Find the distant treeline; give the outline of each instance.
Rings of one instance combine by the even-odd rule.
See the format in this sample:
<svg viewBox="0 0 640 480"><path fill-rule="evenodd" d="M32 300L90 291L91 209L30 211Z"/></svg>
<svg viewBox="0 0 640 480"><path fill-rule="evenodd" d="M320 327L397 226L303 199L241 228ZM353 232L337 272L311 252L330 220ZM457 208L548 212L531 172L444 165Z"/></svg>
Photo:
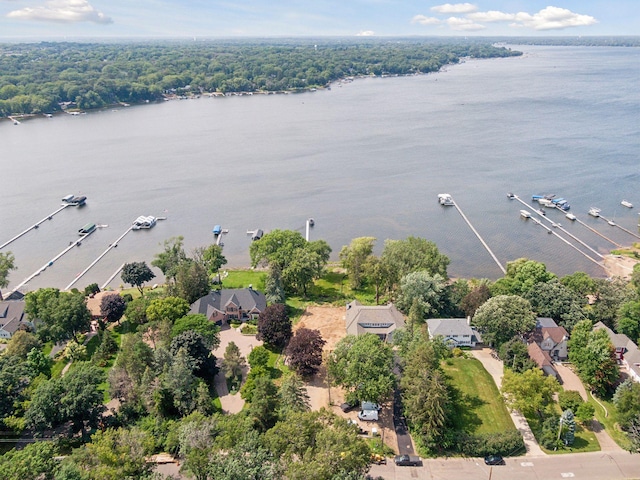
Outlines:
<svg viewBox="0 0 640 480"><path fill-rule="evenodd" d="M514 56L522 53L507 48L492 45L491 40L439 39L324 39L273 40L231 40L96 43L64 43L0 44L0 116L24 114L50 113L61 109L61 104L68 102L81 109L97 108L118 103L137 103L157 100L168 94L184 95L211 92L295 91L325 86L329 83L345 77L368 75L402 75L433 72L464 57L483 58Z"/></svg>

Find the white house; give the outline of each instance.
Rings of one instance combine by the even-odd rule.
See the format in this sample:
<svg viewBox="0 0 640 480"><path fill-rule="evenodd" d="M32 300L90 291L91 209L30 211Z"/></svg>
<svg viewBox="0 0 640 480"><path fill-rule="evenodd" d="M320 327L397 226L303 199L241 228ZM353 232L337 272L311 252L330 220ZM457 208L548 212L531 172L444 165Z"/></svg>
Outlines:
<svg viewBox="0 0 640 480"><path fill-rule="evenodd" d="M382 306L365 306L356 300L347 304L345 317L347 334L354 335L361 335L367 333L372 333L378 335L382 341L391 342L393 338L393 332L398 328L403 328L405 323L404 317L393 304Z"/></svg>
<svg viewBox="0 0 640 480"><path fill-rule="evenodd" d="M428 332L431 338L438 336L442 336L447 344L453 348L465 346L468 347L475 347L477 343L481 343L481 336L470 324L469 319L461 318L453 318L445 319L437 318L427 319Z"/></svg>

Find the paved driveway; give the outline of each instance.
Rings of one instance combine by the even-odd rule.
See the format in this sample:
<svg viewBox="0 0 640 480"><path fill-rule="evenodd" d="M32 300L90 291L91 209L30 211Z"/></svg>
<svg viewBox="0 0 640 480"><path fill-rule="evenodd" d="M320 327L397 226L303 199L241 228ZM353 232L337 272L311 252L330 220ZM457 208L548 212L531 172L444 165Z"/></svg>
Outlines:
<svg viewBox="0 0 640 480"><path fill-rule="evenodd" d="M242 356L246 359L253 348L263 344L263 341L258 341L254 335L245 335L241 334L239 329L232 328L228 325L224 325L220 333L220 345L213 353L217 360L217 365L220 369L224 355L224 353L227 346L232 340L239 348ZM224 375L221 370L215 378L215 387L221 402L223 413L233 414L240 412L244 406L244 402L239 393L231 395L228 390ZM245 369L242 377L246 376L247 370Z"/></svg>
<svg viewBox="0 0 640 480"><path fill-rule="evenodd" d="M532 455L541 456L545 455L536 440L531 429L528 424L527 420L518 411L509 411L515 426L523 437L527 453L527 455ZM491 351L488 347L481 349L475 349L471 351L474 357L478 359L483 365L486 370L490 373L499 389L501 388L501 384L503 373L503 362L491 356Z"/></svg>

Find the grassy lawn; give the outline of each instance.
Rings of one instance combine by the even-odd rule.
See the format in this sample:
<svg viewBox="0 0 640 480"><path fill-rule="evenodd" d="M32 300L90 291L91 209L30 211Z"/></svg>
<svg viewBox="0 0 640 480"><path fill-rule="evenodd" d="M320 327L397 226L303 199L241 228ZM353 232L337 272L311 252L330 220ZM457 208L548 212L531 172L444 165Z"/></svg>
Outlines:
<svg viewBox="0 0 640 480"><path fill-rule="evenodd" d="M257 290L264 291L265 281L267 274L265 271L258 271L248 269L250 270L227 270L228 274L229 275L222 280L222 287L231 289L236 288L248 288L250 284Z"/></svg>
<svg viewBox="0 0 640 480"><path fill-rule="evenodd" d="M605 406L607 415L605 417L605 410L596 402L591 397L589 401L595 408L595 416L606 431L619 446L623 449L629 451L630 443L625 433L619 429L614 419L616 410L612 402L600 399L597 399Z"/></svg>
<svg viewBox="0 0 640 480"><path fill-rule="evenodd" d="M443 370L451 380L451 384L460 392L460 397L455 408L457 412L455 416L458 424L456 428L475 434L498 433L515 429L514 425L497 388L492 378L477 359L453 358L443 363Z"/></svg>

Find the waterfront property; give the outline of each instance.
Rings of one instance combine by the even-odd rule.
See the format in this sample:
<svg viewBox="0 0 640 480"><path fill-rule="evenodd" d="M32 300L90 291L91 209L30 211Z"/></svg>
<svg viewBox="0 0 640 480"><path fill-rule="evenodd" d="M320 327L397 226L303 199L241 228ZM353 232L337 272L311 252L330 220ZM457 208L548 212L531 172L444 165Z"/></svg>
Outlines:
<svg viewBox="0 0 640 480"><path fill-rule="evenodd" d="M393 339L393 333L396 329L404 327L405 322L404 317L393 304L382 306L365 306L355 300L346 305L346 313L345 317L347 334L352 335L362 335L366 333L372 333L378 335L382 341L391 343Z"/></svg>
<svg viewBox="0 0 640 480"><path fill-rule="evenodd" d="M568 355L567 342L569 335L565 328L557 325L552 318L540 317L537 320L536 327L529 339L530 342L534 342L538 344L542 350L547 352L552 359L558 361L563 361L567 359Z"/></svg>
<svg viewBox="0 0 640 480"><path fill-rule="evenodd" d="M224 289L217 291L213 291L207 295L199 299L191 305L190 313L195 314L199 313L205 315L209 320L221 325L224 321L229 322L234 320L243 322L250 319L257 320L258 316L266 307L266 299L263 293L255 290L251 287L244 289Z"/></svg>
<svg viewBox="0 0 640 480"><path fill-rule="evenodd" d="M34 330L34 326L32 322L28 321L25 314L25 300L8 300L0 302L0 338L10 339L16 331L23 329Z"/></svg>
<svg viewBox="0 0 640 480"><path fill-rule="evenodd" d="M453 318L445 319L437 318L427 319L428 332L431 339L437 336L443 337L445 343L452 348L465 346L466 347L474 347L482 341L480 335L470 324L469 319L461 318Z"/></svg>
<svg viewBox="0 0 640 480"><path fill-rule="evenodd" d="M611 341L614 346L617 360L620 365L623 366L630 378L636 382L640 382L640 351L637 345L625 335L615 333L602 322L598 322L594 325L594 329L604 329L607 333Z"/></svg>

